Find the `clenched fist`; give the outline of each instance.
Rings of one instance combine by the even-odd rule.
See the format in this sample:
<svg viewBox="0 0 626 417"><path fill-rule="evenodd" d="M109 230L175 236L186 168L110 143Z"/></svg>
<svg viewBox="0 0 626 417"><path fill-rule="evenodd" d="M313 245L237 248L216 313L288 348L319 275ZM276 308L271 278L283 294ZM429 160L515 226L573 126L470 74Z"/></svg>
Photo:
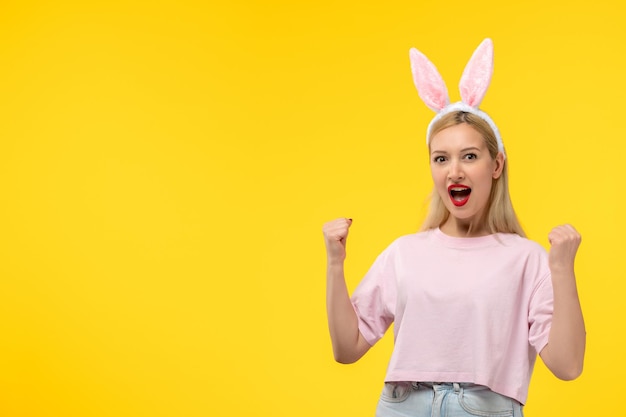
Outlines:
<svg viewBox="0 0 626 417"><path fill-rule="evenodd" d="M344 218L340 218L326 223L323 227L323 232L327 251L328 261L331 262L343 261L346 256L346 242L351 224L352 224L352 219Z"/></svg>
<svg viewBox="0 0 626 417"><path fill-rule="evenodd" d="M549 261L550 269L554 272L555 270L564 271L573 271L575 258L579 246L581 242L581 236L573 226L567 224L555 227L549 234L548 237L551 248L549 255Z"/></svg>

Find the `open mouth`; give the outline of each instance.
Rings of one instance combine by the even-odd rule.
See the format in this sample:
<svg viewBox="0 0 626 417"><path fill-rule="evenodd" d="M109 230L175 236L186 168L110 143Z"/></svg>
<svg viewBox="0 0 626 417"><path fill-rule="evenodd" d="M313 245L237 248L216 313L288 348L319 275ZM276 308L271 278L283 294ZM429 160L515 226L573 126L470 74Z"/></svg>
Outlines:
<svg viewBox="0 0 626 417"><path fill-rule="evenodd" d="M448 187L448 192L452 202L456 206L462 206L466 204L469 199L471 192L471 188L463 185L459 185L455 184Z"/></svg>

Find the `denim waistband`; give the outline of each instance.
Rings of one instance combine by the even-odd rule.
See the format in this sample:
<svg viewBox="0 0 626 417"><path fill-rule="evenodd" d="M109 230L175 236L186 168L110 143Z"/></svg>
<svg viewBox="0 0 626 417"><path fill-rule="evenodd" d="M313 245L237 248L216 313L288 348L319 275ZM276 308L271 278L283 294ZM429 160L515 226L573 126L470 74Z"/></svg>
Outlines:
<svg viewBox="0 0 626 417"><path fill-rule="evenodd" d="M468 389L474 388L485 389L486 387L472 383L460 382L447 382L425 381L410 382L414 389L425 388L429 388L437 390L440 389L452 389L458 392L461 388Z"/></svg>

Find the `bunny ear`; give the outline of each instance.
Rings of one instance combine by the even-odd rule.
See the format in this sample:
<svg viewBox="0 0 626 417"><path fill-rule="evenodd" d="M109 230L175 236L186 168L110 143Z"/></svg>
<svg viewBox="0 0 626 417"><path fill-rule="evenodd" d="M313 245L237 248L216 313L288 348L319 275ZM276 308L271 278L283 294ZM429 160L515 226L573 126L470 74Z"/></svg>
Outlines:
<svg viewBox="0 0 626 417"><path fill-rule="evenodd" d="M410 54L411 67L414 83L418 91L419 96L429 108L436 112L438 112L450 103L446 86L441 76L434 65L426 56L416 49L412 47Z"/></svg>
<svg viewBox="0 0 626 417"><path fill-rule="evenodd" d="M491 39L487 38L477 47L465 68L459 86L462 101L472 107L477 108L482 101L490 83L493 70L493 44Z"/></svg>

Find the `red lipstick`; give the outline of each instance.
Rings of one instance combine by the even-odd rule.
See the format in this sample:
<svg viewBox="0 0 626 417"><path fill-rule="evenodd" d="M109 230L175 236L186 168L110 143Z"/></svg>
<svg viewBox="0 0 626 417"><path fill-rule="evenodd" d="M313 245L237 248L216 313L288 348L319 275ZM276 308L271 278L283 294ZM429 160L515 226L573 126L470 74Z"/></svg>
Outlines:
<svg viewBox="0 0 626 417"><path fill-rule="evenodd" d="M464 206L468 202L471 192L471 188L467 186L460 184L453 184L448 187L448 192L451 200L454 205L458 207Z"/></svg>

